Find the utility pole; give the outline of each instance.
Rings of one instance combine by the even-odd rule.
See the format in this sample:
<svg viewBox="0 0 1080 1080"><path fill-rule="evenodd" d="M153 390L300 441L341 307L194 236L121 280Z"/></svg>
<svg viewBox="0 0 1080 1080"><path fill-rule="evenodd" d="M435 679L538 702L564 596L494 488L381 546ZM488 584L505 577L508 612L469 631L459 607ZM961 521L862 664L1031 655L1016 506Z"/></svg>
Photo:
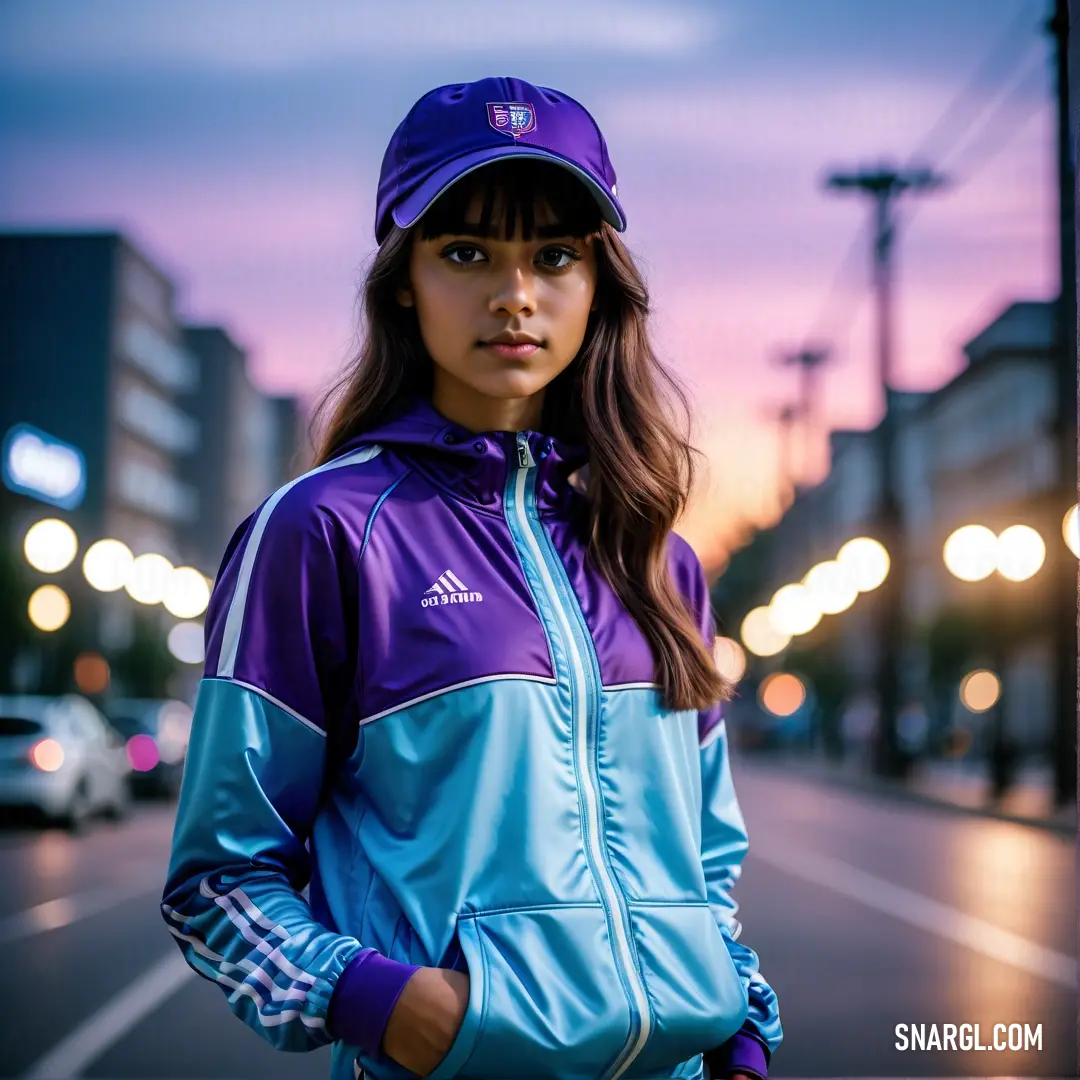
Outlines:
<svg viewBox="0 0 1080 1080"><path fill-rule="evenodd" d="M784 366L797 365L800 369L800 381L799 408L803 421L803 463L804 477L807 464L811 461L813 431L818 412L817 405L819 398L819 369L829 360L829 352L827 348L821 347L814 348L806 347L796 352L782 355L779 359L779 363Z"/></svg>
<svg viewBox="0 0 1080 1080"><path fill-rule="evenodd" d="M1054 63L1056 79L1056 148L1058 189L1060 292L1056 313L1057 375L1057 405L1053 430L1058 450L1060 506L1056 508L1058 519L1077 499L1077 334L1075 198L1076 192L1074 149L1069 120L1069 80L1067 62L1069 15L1067 0L1055 0L1054 13L1046 26L1054 41ZM1051 591L1054 665L1054 715L1053 760L1055 807L1060 807L1075 800L1077 777L1077 561L1058 536L1049 541L1052 552L1048 569L1054 576L1055 586Z"/></svg>
<svg viewBox="0 0 1080 1080"><path fill-rule="evenodd" d="M779 508L781 515L786 508L785 499L794 499L796 488L792 458L792 443L791 430L799 414L799 406L788 404L771 409L766 409L764 413L767 419L777 422L779 426L778 480Z"/></svg>
<svg viewBox="0 0 1080 1080"><path fill-rule="evenodd" d="M894 472L896 413L892 397L894 390L893 332L893 272L896 200L905 194L925 193L944 185L944 177L928 169L898 169L882 165L876 169L829 175L827 189L842 192L855 192L873 199L874 225L872 274L876 305L875 337L878 370L884 398L884 413L879 429L878 451L879 461L880 493L876 524L877 538L890 554L890 572L877 594L874 609L878 650L876 680L879 718L874 760L875 771L887 776L898 776L904 771L897 741L897 715L899 707L899 663L902 645L902 614L904 563L901 522Z"/></svg>

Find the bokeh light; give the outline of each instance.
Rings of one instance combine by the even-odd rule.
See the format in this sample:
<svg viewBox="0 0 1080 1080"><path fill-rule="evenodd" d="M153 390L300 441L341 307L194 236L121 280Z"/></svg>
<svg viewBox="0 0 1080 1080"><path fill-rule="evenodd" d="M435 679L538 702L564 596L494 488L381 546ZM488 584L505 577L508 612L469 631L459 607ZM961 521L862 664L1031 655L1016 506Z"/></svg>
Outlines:
<svg viewBox="0 0 1080 1080"><path fill-rule="evenodd" d="M768 607L770 620L778 633L794 636L807 633L820 622L822 614L809 590L803 584L790 584L782 587L774 594Z"/></svg>
<svg viewBox="0 0 1080 1080"><path fill-rule="evenodd" d="M996 704L1000 696L1001 688L1000 681L996 674L988 670L976 670L965 676L961 683L959 694L961 702L969 711L977 713L989 710Z"/></svg>
<svg viewBox="0 0 1080 1080"><path fill-rule="evenodd" d="M140 733L129 738L126 744L126 752L129 763L134 771L147 772L153 769L159 762L160 758L155 740L148 734Z"/></svg>
<svg viewBox="0 0 1080 1080"><path fill-rule="evenodd" d="M183 664L198 664L204 661L204 630L201 624L193 622L181 622L174 626L168 634L167 643L168 648L173 657Z"/></svg>
<svg viewBox="0 0 1080 1080"><path fill-rule="evenodd" d="M771 622L769 609L763 605L750 611L744 618L740 627L740 634L744 647L755 655L764 657L774 655L786 648L790 641L790 635L780 633Z"/></svg>
<svg viewBox="0 0 1080 1080"><path fill-rule="evenodd" d="M146 553L134 559L125 587L130 596L139 603L150 605L161 603L165 596L173 569L172 565L164 556L154 553Z"/></svg>
<svg viewBox="0 0 1080 1080"><path fill-rule="evenodd" d="M28 563L35 569L44 573L57 573L69 566L77 554L78 544L76 533L68 523L56 518L47 518L39 521L30 527L24 539L23 550Z"/></svg>
<svg viewBox="0 0 1080 1080"><path fill-rule="evenodd" d="M997 538L997 569L1002 576L1011 581L1024 581L1035 575L1045 562L1046 546L1041 536L1035 529L1025 525L1014 525L1004 530Z"/></svg>
<svg viewBox="0 0 1080 1080"><path fill-rule="evenodd" d="M101 654L94 652L86 652L79 655L74 662L74 677L76 685L82 693L93 695L103 693L108 687L111 675L109 663Z"/></svg>
<svg viewBox="0 0 1080 1080"><path fill-rule="evenodd" d="M944 564L951 574L961 580L971 582L983 580L993 573L997 567L998 555L998 538L988 527L973 524L958 528L947 539L943 548Z"/></svg>
<svg viewBox="0 0 1080 1080"><path fill-rule="evenodd" d="M32 747L29 756L33 765L40 770L46 772L55 772L62 767L65 755L62 745L56 740L52 738L46 738L41 740Z"/></svg>
<svg viewBox="0 0 1080 1080"><path fill-rule="evenodd" d="M816 565L804 576L802 584L806 587L815 606L824 614L833 615L841 613L851 607L857 598L859 591L844 566L833 559Z"/></svg>
<svg viewBox="0 0 1080 1080"><path fill-rule="evenodd" d="M745 651L735 640L724 636L715 636L714 641L713 655L718 672L730 681L737 683L745 673L747 662Z"/></svg>
<svg viewBox="0 0 1080 1080"><path fill-rule="evenodd" d="M890 558L887 551L881 543L869 537L857 537L844 544L837 554L836 561L842 568L851 584L860 592L869 592L879 587L887 577L890 566Z"/></svg>
<svg viewBox="0 0 1080 1080"><path fill-rule="evenodd" d="M198 617L206 610L211 596L206 577L193 567L183 566L174 569L169 576L163 602L167 611L178 618L191 619Z"/></svg>
<svg viewBox="0 0 1080 1080"><path fill-rule="evenodd" d="M760 705L768 712L777 717L788 717L795 713L802 705L806 697L806 690L802 681L792 673L778 672L766 677L760 685L758 695Z"/></svg>
<svg viewBox="0 0 1080 1080"><path fill-rule="evenodd" d="M70 615L70 601L64 590L54 585L44 585L35 590L29 598L28 607L28 614L32 623L37 629L48 632L56 631L65 625Z"/></svg>
<svg viewBox="0 0 1080 1080"><path fill-rule="evenodd" d="M1062 524L1062 535L1069 549L1075 556L1080 557L1080 520L1078 520L1078 508L1075 503L1064 517Z"/></svg>
<svg viewBox="0 0 1080 1080"><path fill-rule="evenodd" d="M123 588L130 576L134 559L132 552L126 545L116 539L104 539L96 542L89 547L84 557L82 566L84 575L89 584L96 590L104 592L112 592Z"/></svg>
<svg viewBox="0 0 1080 1080"><path fill-rule="evenodd" d="M162 761L171 764L179 761L184 757L189 740L193 714L192 708L183 701L171 700L165 702L160 708L158 716L157 735L158 751Z"/></svg>

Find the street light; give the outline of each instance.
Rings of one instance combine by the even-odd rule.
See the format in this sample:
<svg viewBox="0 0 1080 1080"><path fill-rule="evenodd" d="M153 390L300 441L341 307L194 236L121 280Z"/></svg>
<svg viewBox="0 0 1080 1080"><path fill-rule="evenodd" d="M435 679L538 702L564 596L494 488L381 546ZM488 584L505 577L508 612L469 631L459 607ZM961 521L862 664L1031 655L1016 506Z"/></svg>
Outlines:
<svg viewBox="0 0 1080 1080"><path fill-rule="evenodd" d="M840 563L833 559L816 565L804 576L802 583L807 589L815 605L824 614L834 615L844 612L853 605L858 595L858 590L848 573Z"/></svg>
<svg viewBox="0 0 1080 1080"><path fill-rule="evenodd" d="M807 633L819 624L822 616L820 608L815 604L813 594L803 584L790 584L782 587L774 594L768 607L770 619L777 632L783 635L793 636Z"/></svg>
<svg viewBox="0 0 1080 1080"><path fill-rule="evenodd" d="M1046 546L1041 536L1035 529L1025 525L1014 525L1004 530L997 538L997 568L999 573L1008 580L1017 582L1029 579L1043 566L1046 554Z"/></svg>
<svg viewBox="0 0 1080 1080"><path fill-rule="evenodd" d="M769 608L762 605L748 612L741 624L740 631L743 644L748 651L758 656L764 657L774 655L786 648L790 641L790 634L780 633L771 620Z"/></svg>
<svg viewBox="0 0 1080 1080"><path fill-rule="evenodd" d="M120 541L113 539L104 539L96 542L89 547L83 559L83 572L88 582L95 590L103 592L113 592L122 588L126 583L130 575L134 557L130 549Z"/></svg>
<svg viewBox="0 0 1080 1080"><path fill-rule="evenodd" d="M877 588L885 581L890 569L890 557L884 546L878 541L868 537L857 537L844 544L840 549L836 557L836 561L848 576L850 581L859 592L870 592Z"/></svg>
<svg viewBox="0 0 1080 1080"><path fill-rule="evenodd" d="M163 600L166 610L178 618L191 619L203 614L209 604L210 590L205 577L195 567L177 567L169 575Z"/></svg>
<svg viewBox="0 0 1080 1080"><path fill-rule="evenodd" d="M170 577L173 571L173 565L163 556L152 552L138 556L133 563L125 587L130 596L139 603L150 605L161 603L165 597Z"/></svg>
<svg viewBox="0 0 1080 1080"><path fill-rule="evenodd" d="M1075 503L1064 517L1062 525L1062 532L1064 540L1072 553L1080 559L1080 523L1078 523L1078 508Z"/></svg>
<svg viewBox="0 0 1080 1080"><path fill-rule="evenodd" d="M946 540L943 550L944 563L951 574L961 580L971 582L980 581L990 576L997 569L998 549L998 538L988 527L973 524L958 528Z"/></svg>
<svg viewBox="0 0 1080 1080"><path fill-rule="evenodd" d="M204 627L196 622L181 622L174 626L170 631L167 638L167 644L169 651L173 657L182 663L189 664L198 664L204 661Z"/></svg>
<svg viewBox="0 0 1080 1080"><path fill-rule="evenodd" d="M54 632L66 624L70 615L70 602L66 593L59 587L51 584L41 586L31 594L28 604L28 614L32 623L37 629L47 632Z"/></svg>
<svg viewBox="0 0 1080 1080"><path fill-rule="evenodd" d="M24 539L23 549L26 559L33 568L45 573L57 573L65 569L74 559L78 549L78 542L76 534L69 524L57 518L47 518L38 521L30 527Z"/></svg>

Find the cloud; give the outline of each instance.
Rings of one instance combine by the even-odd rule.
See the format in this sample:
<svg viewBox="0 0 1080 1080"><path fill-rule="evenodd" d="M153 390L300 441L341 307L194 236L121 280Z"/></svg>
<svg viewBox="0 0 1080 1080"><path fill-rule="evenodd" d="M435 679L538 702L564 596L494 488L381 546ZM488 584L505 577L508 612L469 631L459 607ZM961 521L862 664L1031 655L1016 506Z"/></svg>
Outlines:
<svg viewBox="0 0 1080 1080"><path fill-rule="evenodd" d="M9 71L60 71L174 67L257 71L281 71L343 59L384 59L397 54L405 64L452 54L487 53L501 56L560 52L664 58L688 56L712 48L723 25L722 11L655 2L620 3L615 0L548 0L540 7L513 6L493 0L396 0L392 3L321 0L303 5L261 0L193 0L167 5L118 0L98 0L92 5L73 5L61 0L9 3L0 17L0 66Z"/></svg>

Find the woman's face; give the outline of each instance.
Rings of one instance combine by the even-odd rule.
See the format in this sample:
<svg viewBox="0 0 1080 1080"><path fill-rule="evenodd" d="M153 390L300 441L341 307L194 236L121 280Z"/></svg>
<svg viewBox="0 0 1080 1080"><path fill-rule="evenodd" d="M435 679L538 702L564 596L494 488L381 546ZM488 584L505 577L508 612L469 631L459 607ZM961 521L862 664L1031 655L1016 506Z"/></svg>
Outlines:
<svg viewBox="0 0 1080 1080"><path fill-rule="evenodd" d="M406 306L415 305L423 342L435 365L435 400L494 406L535 397L572 362L581 347L596 291L597 265L593 242L555 234L552 212L545 206L537 205L532 240L523 240L520 215L513 240L503 240L504 226L498 214L493 215L491 236L453 234L426 241L416 234L410 258L410 287L399 291L396 298ZM480 221L482 196L479 192L470 203L467 221ZM491 341L499 336L516 338L519 344L501 348Z"/></svg>

